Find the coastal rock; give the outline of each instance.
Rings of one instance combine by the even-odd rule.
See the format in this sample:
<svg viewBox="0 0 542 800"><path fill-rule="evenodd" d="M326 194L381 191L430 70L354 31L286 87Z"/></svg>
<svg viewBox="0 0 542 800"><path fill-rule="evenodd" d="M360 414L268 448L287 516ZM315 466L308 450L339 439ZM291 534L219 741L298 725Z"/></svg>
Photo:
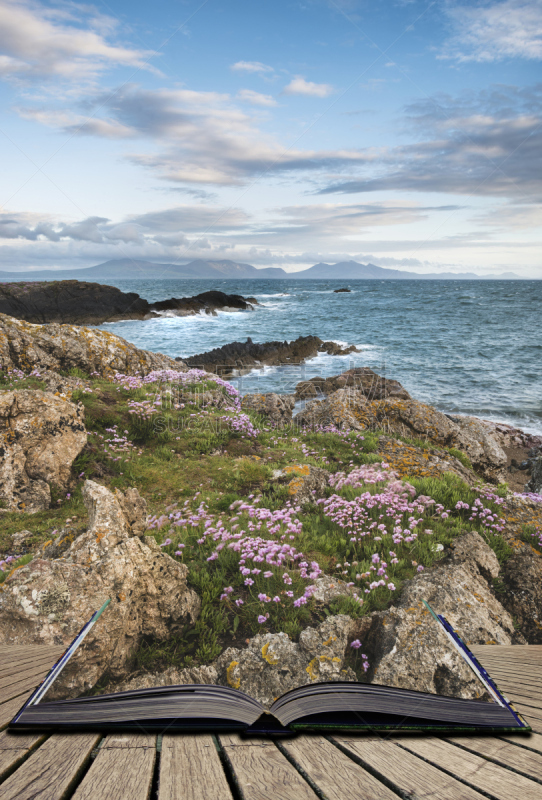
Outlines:
<svg viewBox="0 0 542 800"><path fill-rule="evenodd" d="M380 436L378 441L377 452L383 456L385 461L400 477L411 476L440 478L446 473L452 473L456 475L468 485L473 486L479 482L478 476L458 459L445 450L434 447L421 447L403 442L388 436Z"/></svg>
<svg viewBox="0 0 542 800"><path fill-rule="evenodd" d="M75 280L63 280L59 281L45 281L6 283L0 285L0 313L33 323L75 323L87 325L93 325L121 319L144 319L149 310L147 301L141 298L135 293L125 293L115 287Z"/></svg>
<svg viewBox="0 0 542 800"><path fill-rule="evenodd" d="M350 387L359 391L369 400L379 400L390 397L396 397L402 399L409 400L410 396L404 387L397 381L380 376L367 367L349 369L339 375L326 378L318 377L298 383L296 387L296 399L306 399L331 394L339 389Z"/></svg>
<svg viewBox="0 0 542 800"><path fill-rule="evenodd" d="M245 395L242 399L241 406L243 410L251 410L266 417L274 426L281 428L290 425L292 421L292 415L295 404L295 397L292 395L280 395L273 393L268 393L264 394L253 394Z"/></svg>
<svg viewBox="0 0 542 800"><path fill-rule="evenodd" d="M507 561L503 569L502 582L505 588L498 596L505 608L514 619L520 631L525 638L528 644L542 645L542 555L526 547L519 552L514 553Z"/></svg>
<svg viewBox="0 0 542 800"><path fill-rule="evenodd" d="M219 291L208 291L189 298L172 298L162 301L158 301L149 305L149 312L157 313L162 316L191 316L202 313L216 316L217 311L227 312L246 311L252 311L259 302L254 298L245 298L240 295L232 295Z"/></svg>
<svg viewBox="0 0 542 800"><path fill-rule="evenodd" d="M0 497L6 510L32 513L49 508L51 499L50 484L63 491L67 488L70 478L72 463L86 444L87 436L85 428L83 407L75 405L61 398L39 390L20 390L0 393Z"/></svg>
<svg viewBox="0 0 542 800"><path fill-rule="evenodd" d="M343 669L344 657L352 622L345 614L329 617L316 628L309 627L300 634L298 643L293 643L285 633L261 633L250 640L245 649L227 648L215 663L219 684L231 686L247 693L268 708L277 697L298 686L327 681L356 681L355 674L350 668Z"/></svg>
<svg viewBox="0 0 542 800"><path fill-rule="evenodd" d="M419 575L404 584L398 606L374 614L362 621L363 648L369 659L368 681L392 686L473 699L483 696L483 688L422 603L425 599L437 613L442 613L467 644L508 644L524 642L523 638L515 631L512 617L495 598L487 582L499 574L499 565L495 555L477 532L470 532L455 540L453 554L445 564Z"/></svg>
<svg viewBox="0 0 542 800"><path fill-rule="evenodd" d="M202 666L179 669L174 667L158 672L149 672L143 671L133 674L126 680L112 685L107 688L107 693L112 693L164 686L191 684L216 684L218 679L216 668L212 665L202 665Z"/></svg>
<svg viewBox="0 0 542 800"><path fill-rule="evenodd" d="M307 464L292 464L274 472L273 479L288 483L288 493L294 503L302 505L323 496L329 484L329 472L323 469Z"/></svg>
<svg viewBox="0 0 542 800"><path fill-rule="evenodd" d="M542 494L542 455L539 455L533 462L531 470L531 477L525 488L525 491L537 494Z"/></svg>
<svg viewBox="0 0 542 800"><path fill-rule="evenodd" d="M12 551L17 554L21 553L27 549L27 545L29 541L34 535L31 531L25 529L12 534Z"/></svg>
<svg viewBox="0 0 542 800"><path fill-rule="evenodd" d="M259 302L254 298L246 299L239 295L229 295L219 291L205 292L193 297L168 299L151 303L132 292L126 293L113 286L75 280L17 282L0 284L0 313L33 323L54 323L90 325L129 319L142 320L160 316L185 316L203 313L215 315L217 310L228 311L252 310Z"/></svg>
<svg viewBox="0 0 542 800"><path fill-rule="evenodd" d="M51 324L39 325L21 321L0 313L0 370L21 370L25 372L46 369L56 372L78 368L89 374L94 372L107 377L117 373L146 375L155 370L163 369L185 371L185 364L163 355L139 349L125 340L106 331L69 325Z"/></svg>
<svg viewBox="0 0 542 800"><path fill-rule="evenodd" d="M186 362L189 366L196 367L218 374L224 377L237 372L242 374L256 368L260 368L264 365L302 364L306 359L314 358L319 352L325 352L331 355L344 355L354 352L359 352L355 346L349 346L345 348L332 341L325 342L316 336L306 336L290 342L286 341L275 341L263 343L255 343L249 338L244 342L233 342L205 353L200 354L189 357Z"/></svg>
<svg viewBox="0 0 542 800"><path fill-rule="evenodd" d="M504 481L507 456L491 431L474 417L450 417L427 405L416 400L390 396L370 400L361 390L347 386L332 393L322 401L312 401L294 418L295 422L304 425L334 425L339 428L380 430L390 435L425 439L438 445L458 449L467 455L474 469L487 480L496 483Z"/></svg>
<svg viewBox="0 0 542 800"><path fill-rule="evenodd" d="M351 289L347 288L342 288L334 290L334 293L350 293L351 291Z"/></svg>
<svg viewBox="0 0 542 800"><path fill-rule="evenodd" d="M124 496L117 490L115 495L94 481L85 481L83 496L89 515L89 528L64 549L60 558L38 558L13 572L4 582L0 596L0 644L30 644L67 645L108 597L111 603L61 675L47 698L74 697L92 688L100 680L118 681L127 678L132 653L144 638L161 641L180 633L186 624L194 622L199 614L200 599L186 584L188 568L163 552L152 536L141 537L146 507L134 491Z"/></svg>
<svg viewBox="0 0 542 800"><path fill-rule="evenodd" d="M295 424L305 427L320 428L334 427L340 430L362 430L366 425L358 419L360 408L366 405L367 401L361 390L347 387L335 391L323 400L315 400L308 402L304 409L294 417Z"/></svg>

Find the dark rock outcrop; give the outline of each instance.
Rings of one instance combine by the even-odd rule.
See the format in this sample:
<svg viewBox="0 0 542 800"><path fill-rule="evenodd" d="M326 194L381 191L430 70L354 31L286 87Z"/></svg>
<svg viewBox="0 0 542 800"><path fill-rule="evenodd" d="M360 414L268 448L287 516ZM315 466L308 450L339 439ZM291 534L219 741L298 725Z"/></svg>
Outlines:
<svg viewBox="0 0 542 800"><path fill-rule="evenodd" d="M0 284L0 313L33 323L54 323L95 325L105 322L131 319L142 320L167 314L183 316L205 313L215 315L217 310L230 311L250 310L259 303L254 298L246 299L239 295L229 295L219 291L205 292L193 297L176 298L150 303L135 293L125 293L113 286L74 280L9 283Z"/></svg>
<svg viewBox="0 0 542 800"><path fill-rule="evenodd" d="M542 645L542 555L526 547L507 560L502 575L503 593L498 595L502 604L514 619L519 629L529 644Z"/></svg>
<svg viewBox="0 0 542 800"><path fill-rule="evenodd" d="M342 288L334 290L334 293L350 293L351 291L351 289L347 288Z"/></svg>
<svg viewBox="0 0 542 800"><path fill-rule="evenodd" d="M535 459L533 461L531 471L531 478L525 487L526 491L538 494L542 494L542 455L540 455Z"/></svg>
<svg viewBox="0 0 542 800"><path fill-rule="evenodd" d="M331 355L344 355L359 351L354 345L344 348L335 342L325 341L316 336L304 336L290 342L286 341L274 341L262 343L254 343L250 337L246 342L233 342L205 353L195 355L184 360L189 366L199 368L225 376L230 375L235 371L242 373L267 365L301 364L307 359L313 358L320 352L325 352Z"/></svg>
<svg viewBox="0 0 542 800"><path fill-rule="evenodd" d="M379 400L389 397L395 397L407 400L411 397L404 387L397 381L380 376L367 367L349 369L340 375L325 378L317 377L298 383L296 387L296 399L307 399L329 394L345 387L351 387L362 392L364 396L370 400Z"/></svg>

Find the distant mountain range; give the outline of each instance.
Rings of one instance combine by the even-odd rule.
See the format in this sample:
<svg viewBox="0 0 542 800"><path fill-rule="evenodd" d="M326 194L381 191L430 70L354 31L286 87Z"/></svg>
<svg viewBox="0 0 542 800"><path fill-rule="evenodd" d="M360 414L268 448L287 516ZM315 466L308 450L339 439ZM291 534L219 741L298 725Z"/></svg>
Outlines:
<svg viewBox="0 0 542 800"><path fill-rule="evenodd" d="M372 264L362 264L352 261L331 264L319 263L307 269L291 273L286 272L281 268L265 268L259 269L249 264L235 262L230 260L210 261L200 259L184 264L166 264L128 259L109 260L91 268L59 270L36 270L28 272L0 271L0 281L43 280L58 280L75 279L84 281L99 282L114 280L210 279L313 279L354 280L358 279L401 280L517 280L522 278L512 272L481 276L474 273L433 273L423 274L379 267Z"/></svg>

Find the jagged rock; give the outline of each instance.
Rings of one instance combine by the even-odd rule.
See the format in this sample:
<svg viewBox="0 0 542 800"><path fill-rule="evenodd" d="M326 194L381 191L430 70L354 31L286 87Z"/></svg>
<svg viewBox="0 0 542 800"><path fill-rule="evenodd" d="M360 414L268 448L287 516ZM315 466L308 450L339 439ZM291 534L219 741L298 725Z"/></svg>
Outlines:
<svg viewBox="0 0 542 800"><path fill-rule="evenodd" d="M150 303L134 292L125 293L113 286L75 280L17 282L0 284L0 313L33 323L61 323L95 325L105 322L131 319L142 320L164 315L179 316L194 315L203 312L215 315L217 309L227 311L251 310L259 302L253 298L246 299L239 295L229 295L219 291L204 292L194 297L169 299Z"/></svg>
<svg viewBox="0 0 542 800"><path fill-rule="evenodd" d="M425 599L437 613L442 613L468 644L508 644L525 642L515 630L511 616L496 599L487 582L499 574L499 565L495 555L477 532L470 532L456 539L453 554L447 562L405 583L398 606L374 614L362 621L360 632L363 637L363 650L369 656L370 668L366 676L369 682L465 698L482 697L483 689L423 604Z"/></svg>
<svg viewBox="0 0 542 800"><path fill-rule="evenodd" d="M503 593L498 595L503 605L512 616L528 644L542 645L542 556L526 547L510 557L505 564L502 576L502 582L505 588Z"/></svg>
<svg viewBox="0 0 542 800"><path fill-rule="evenodd" d="M34 534L30 531L25 529L17 532L12 535L12 549L14 553L18 553L22 552L26 548L28 541L32 538Z"/></svg>
<svg viewBox="0 0 542 800"><path fill-rule="evenodd" d="M8 510L32 513L48 508L51 500L50 484L64 491L70 479L71 464L86 444L87 436L83 420L84 416L83 407L75 405L62 398L37 390L6 391L0 394L0 497Z"/></svg>
<svg viewBox="0 0 542 800"><path fill-rule="evenodd" d="M459 449L467 455L474 469L488 480L497 483L505 480L506 454L489 428L473 417L450 417L427 405L412 399L404 399L390 395L377 399L371 399L358 389L347 386L332 393L321 402L315 401L308 403L304 410L294 417L294 422L304 425L323 425L332 424L339 428L380 430L391 435L396 434L407 437L423 438L442 446Z"/></svg>
<svg viewBox="0 0 542 800"><path fill-rule="evenodd" d="M218 677L216 669L213 665L204 665L200 666L180 669L174 667L158 672L139 672L132 675L126 680L108 687L107 692L121 692L139 689L188 684L216 684Z"/></svg>
<svg viewBox="0 0 542 800"><path fill-rule="evenodd" d="M227 648L214 663L218 673L218 683L240 689L261 702L264 706L269 707L277 697L298 686L325 681L356 680L354 671L343 668L344 657L352 622L349 617L342 615L330 616L316 628L306 628L300 635L298 643L293 643L285 633L270 633L260 634L251 639L245 649Z"/></svg>
<svg viewBox="0 0 542 800"><path fill-rule="evenodd" d="M274 471L273 475L273 479L288 483L288 492L292 500L297 504L303 504L312 501L324 495L325 491L329 485L329 474L326 470L307 464L293 464Z"/></svg>
<svg viewBox="0 0 542 800"><path fill-rule="evenodd" d="M286 341L276 341L261 343L255 343L249 338L244 342L233 342L205 353L192 356L185 360L191 366L196 367L225 376L230 375L234 372L245 373L253 369L268 365L301 364L307 359L313 358L320 352L326 352L331 355L345 355L359 350L354 346L343 347L334 342L329 341L325 342L315 336L304 336L290 342Z"/></svg>
<svg viewBox="0 0 542 800"><path fill-rule="evenodd" d="M295 424L306 427L319 428L325 428L329 426L333 426L339 429L362 430L365 426L357 417L359 409L367 403L365 396L357 389L347 387L335 391L323 400L315 400L308 402L304 409L294 417Z"/></svg>
<svg viewBox="0 0 542 800"><path fill-rule="evenodd" d="M182 361L177 361L162 354L139 349L125 340L106 331L56 323L41 325L33 324L0 314L0 369L5 370L17 369L26 372L33 370L67 371L78 368L89 374L95 372L103 376L110 376L116 373L148 375L151 371L164 369L185 371L186 367Z"/></svg>
<svg viewBox="0 0 542 800"><path fill-rule="evenodd" d="M450 472L456 475L471 487L479 482L479 477L458 459L445 450L434 448L424 448L405 443L397 439L385 436L379 436L377 451L399 476L434 477L440 478L445 473Z"/></svg>
<svg viewBox="0 0 542 800"><path fill-rule="evenodd" d="M339 389L350 387L360 391L368 400L378 400L390 397L395 397L408 400L411 396L398 381L380 376L367 367L349 369L339 375L326 378L318 377L297 383L295 395L297 399L306 399L330 394Z"/></svg>
<svg viewBox="0 0 542 800"><path fill-rule="evenodd" d="M341 579L332 577L327 575L323 575L311 582L315 589L311 592L311 597L314 601L317 607L329 607L332 601L342 597L351 597L358 596L359 590L355 586L351 586Z"/></svg>
<svg viewBox="0 0 542 800"><path fill-rule="evenodd" d="M277 427L281 428L290 425L292 421L292 414L295 403L295 397L292 395L280 395L273 393L267 393L265 394L250 394L243 397L241 403L243 410L252 410L264 416Z"/></svg>
<svg viewBox="0 0 542 800"><path fill-rule="evenodd" d="M531 477L525 488L525 491L538 494L542 494L542 455L539 455L534 461L532 466Z"/></svg>
<svg viewBox="0 0 542 800"><path fill-rule="evenodd" d="M89 528L71 543L58 559L37 558L17 570L4 582L0 596L0 644L44 644L67 645L96 610L110 597L111 603L59 678L48 698L76 696L90 689L101 679L121 680L127 677L132 653L144 638L164 640L181 632L186 624L193 623L199 614L200 601L196 593L186 586L188 568L164 553L151 536L140 537L145 509L133 490L127 498L117 492L115 496L106 488L92 481L85 481L83 496L89 515ZM128 508L127 517L122 508Z"/></svg>

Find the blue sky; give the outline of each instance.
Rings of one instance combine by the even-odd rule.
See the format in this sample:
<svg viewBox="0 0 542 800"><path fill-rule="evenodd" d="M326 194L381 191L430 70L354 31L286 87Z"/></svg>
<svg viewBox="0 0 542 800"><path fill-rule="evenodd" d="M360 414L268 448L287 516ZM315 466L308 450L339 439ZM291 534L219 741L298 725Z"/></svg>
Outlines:
<svg viewBox="0 0 542 800"><path fill-rule="evenodd" d="M0 269L74 268L123 257L184 263L195 258L226 259L298 271L319 261L355 260L423 272L470 270L485 274L511 270L525 277L542 278L540 249L542 214L542 1L465 2L413 0L305 0L232 0L80 3L0 0L0 47L2 171L0 202Z"/></svg>

